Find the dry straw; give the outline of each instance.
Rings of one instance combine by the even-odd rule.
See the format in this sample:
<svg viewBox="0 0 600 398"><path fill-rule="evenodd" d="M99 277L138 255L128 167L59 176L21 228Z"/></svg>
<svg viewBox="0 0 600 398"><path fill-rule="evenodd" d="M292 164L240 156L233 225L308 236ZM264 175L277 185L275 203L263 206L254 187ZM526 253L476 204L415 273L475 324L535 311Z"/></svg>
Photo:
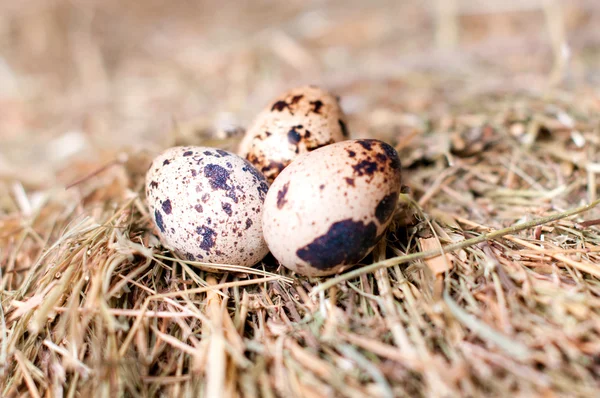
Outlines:
<svg viewBox="0 0 600 398"><path fill-rule="evenodd" d="M16 211L2 220L2 341L0 351L3 396L58 394L73 396L82 392L138 396L195 394L264 396L293 395L394 396L398 395L507 394L516 383L523 392L551 390L585 396L595 391L599 301L600 244L594 207L600 200L568 209L589 196L587 169L564 159L578 159L579 148L570 144L572 131L560 128L552 114L543 120L557 132L524 151L512 134L516 121L512 104L500 101L489 110L470 109L468 116L453 113L452 131L483 131L481 150L465 155L457 149L466 137L459 135L448 153L418 153L420 142L449 133L441 119L431 119L435 127L413 137L412 147L401 149L405 162L405 180L413 193L405 195L390 233L363 266L332 278L309 280L292 275L269 258L254 268L183 261L160 249L142 198L143 174L131 172L130 162L148 162L146 157L132 153L128 162L117 162L66 190L51 190L37 207L26 193L5 198L20 197ZM577 121L588 146L598 147L592 118ZM549 102L529 96L520 110L539 118L538 106ZM566 105L555 99L556 110ZM452 167L447 166L447 156L452 156ZM426 159L430 166L415 166ZM586 212L588 219L576 219Z"/></svg>
<svg viewBox="0 0 600 398"><path fill-rule="evenodd" d="M296 2L278 2L278 7L255 8L256 2L218 2L218 18L192 2L79 2L0 2L0 54L0 95L1 150L10 145L10 153L0 155L0 397L129 397L184 396L310 397L597 396L600 383L600 217L597 188L600 169L600 102L597 91L597 48L597 1L432 1L428 10L422 1L316 1L306 13ZM127 137L140 146L144 137L162 142L170 119L178 136L168 142L233 147L239 137L215 130L213 113L227 111L248 119L280 88L317 81L338 91L349 113L353 134L381 138L397 146L403 163L403 183L410 188L384 241L356 268L333 278L311 279L295 276L268 257L254 268L183 261L159 246L143 196L144 174L150 158L142 151L113 152ZM47 156L38 169L16 168L17 159ZM82 151L87 161L64 162L70 146ZM70 133L55 141L56 135L74 126L87 134ZM586 57L571 59L567 42ZM483 40L486 29L506 35ZM422 50L434 37L436 52ZM224 29L224 19L237 29Z"/></svg>

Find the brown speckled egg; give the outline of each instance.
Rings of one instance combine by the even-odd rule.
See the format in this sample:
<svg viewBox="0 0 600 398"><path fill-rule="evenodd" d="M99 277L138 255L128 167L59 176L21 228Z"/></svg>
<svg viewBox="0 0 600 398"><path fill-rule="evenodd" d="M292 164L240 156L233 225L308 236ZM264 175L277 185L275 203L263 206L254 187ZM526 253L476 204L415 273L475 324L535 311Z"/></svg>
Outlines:
<svg viewBox="0 0 600 398"><path fill-rule="evenodd" d="M257 169L263 173L270 182L274 180L280 172L298 156L329 144L349 138L344 115L335 96L320 88L313 86L305 86L290 90L274 100L261 112L246 133L240 145L239 154L249 160Z"/></svg>
<svg viewBox="0 0 600 398"><path fill-rule="evenodd" d="M391 220L397 204L401 186L401 173L398 155L394 148L379 140L363 139L346 141L327 146L301 156L281 172L271 186L265 200L262 223L264 236L273 256L284 266L300 274L311 276L323 276L338 273L352 266L364 258L374 247L383 235Z"/></svg>
<svg viewBox="0 0 600 398"><path fill-rule="evenodd" d="M268 185L263 175L254 168L249 162L234 154L220 149L204 147L175 147L167 150L155 158L146 176L146 194L148 205L161 241L165 247L170 248L184 258L192 261L253 266L269 252L262 235L261 219L264 199L268 189Z"/></svg>

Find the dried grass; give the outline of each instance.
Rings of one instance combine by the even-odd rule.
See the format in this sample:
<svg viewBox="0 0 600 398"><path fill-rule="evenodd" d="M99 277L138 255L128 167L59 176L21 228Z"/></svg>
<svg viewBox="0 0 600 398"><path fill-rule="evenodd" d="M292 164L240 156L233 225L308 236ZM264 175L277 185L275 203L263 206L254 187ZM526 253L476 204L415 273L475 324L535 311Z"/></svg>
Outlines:
<svg viewBox="0 0 600 398"><path fill-rule="evenodd" d="M563 13L556 2L519 2L522 8L476 9L461 1L426 9L416 3L375 2L376 6L332 2L303 11L295 2L269 14L223 2L223 18L248 34L224 33L205 14L188 5L166 6L159 1L125 10L109 1L79 8L61 2L45 7L31 0L26 8L1 3L0 30L13 23L18 39L72 60L76 76L40 69L41 84L27 83L27 55L2 42L14 71L0 67L0 81L14 80L19 89L1 98L0 133L11 150L0 155L0 396L309 396L596 396L600 383L600 216L597 187L600 170L600 98L594 89L595 38L588 35L597 12L595 3L582 1ZM408 191L386 238L364 262L364 266L333 278L311 279L295 276L268 257L254 268L182 261L159 247L143 197L144 173L153 153L165 145L181 142L232 147L239 138L226 115L210 113L227 110L245 122L274 91L297 80L322 82L342 94L355 135L380 137L396 145L401 154ZM521 19L546 21L550 40L545 52L522 56L540 40L526 31L516 48L510 36ZM453 48L481 33L473 15L488 21L488 14L514 22L495 26L505 34L452 54ZM160 36L142 42L150 54L118 44L123 33L145 37L166 8L172 15ZM117 12L125 15L112 32L95 32L94 17L109 21ZM568 30L578 57L566 63L559 53ZM431 36L425 17L435 10L442 32ZM477 61L489 57L490 49L505 49L506 56L486 66ZM420 53L414 49L434 37L440 50ZM392 8L416 26L389 23ZM61 54L59 37L72 37L71 55ZM70 17L79 21L67 36L59 22ZM33 21L38 32L21 33L21 21ZM37 146L65 150L52 156L36 152ZM381 55L402 47L405 61ZM329 46L339 46L337 56L351 61L350 65L331 58ZM121 150L128 140L144 143L134 150ZM207 44L216 37L227 38L217 50ZM79 80L64 93L58 82ZM51 91L56 100L43 100L43 87ZM414 42L390 40L410 33ZM201 94L190 94L202 78ZM198 53L189 52L189 42L199 47ZM307 17L318 29L306 29ZM76 125L74 133L57 134ZM83 157L72 158L71 146ZM160 135L170 127L176 135ZM155 125L154 117L168 120Z"/></svg>

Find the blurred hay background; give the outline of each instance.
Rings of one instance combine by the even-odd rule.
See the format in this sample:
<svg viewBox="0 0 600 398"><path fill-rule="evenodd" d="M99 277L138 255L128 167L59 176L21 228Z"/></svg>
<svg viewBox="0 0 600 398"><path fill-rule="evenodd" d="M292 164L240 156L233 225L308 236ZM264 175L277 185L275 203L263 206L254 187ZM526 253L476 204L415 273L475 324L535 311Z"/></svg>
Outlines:
<svg viewBox="0 0 600 398"><path fill-rule="evenodd" d="M421 260L356 277L309 297L321 281L292 278L268 259L253 272L212 275L160 252L143 204L143 176L150 155L177 142L235 147L235 126L246 126L270 98L290 86L309 83L323 85L341 95L353 137L378 137L397 145L406 168L405 181L423 213L413 208L394 226L385 244L366 260L373 262L460 241L539 216L560 212L596 199L600 164L600 3L594 0L428 1L126 1L0 0L0 261L2 276L0 339L0 395L5 396L207 396L232 395L255 396L595 396L600 386L600 236L594 221L600 214L596 209L577 219L563 220L425 261Z"/></svg>
<svg viewBox="0 0 600 398"><path fill-rule="evenodd" d="M291 85L309 82L325 85L343 94L345 109L358 119L353 130L363 136L380 109L407 109L431 112L444 103L436 100L436 88L453 97L467 96L472 91L516 89L541 90L553 85L598 84L598 40L595 28L600 18L600 7L594 0L558 1L535 0L478 2L472 1L291 1L280 4L267 1L146 1L142 2L29 0L20 2L0 2L0 126L2 171L27 168L42 181L51 181L55 171L48 165L64 166L73 154L88 158L102 151L127 146L139 147L164 142L175 121L192 129L248 122L270 97Z"/></svg>

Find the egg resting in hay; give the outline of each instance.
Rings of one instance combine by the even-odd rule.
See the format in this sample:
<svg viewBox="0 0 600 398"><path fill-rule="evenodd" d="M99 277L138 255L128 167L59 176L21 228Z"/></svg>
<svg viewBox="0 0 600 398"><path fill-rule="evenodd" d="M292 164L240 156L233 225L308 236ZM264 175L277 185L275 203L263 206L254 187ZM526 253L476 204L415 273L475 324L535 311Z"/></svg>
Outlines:
<svg viewBox="0 0 600 398"><path fill-rule="evenodd" d="M262 259L268 251L262 232L261 220L264 199L268 189L268 185L263 175L259 172L246 160L232 153L219 149L204 147L175 147L167 150L155 158L146 176L146 195L149 208L162 244L187 260L204 262L252 266Z"/></svg>
<svg viewBox="0 0 600 398"><path fill-rule="evenodd" d="M257 117L246 133L239 147L240 156L247 158L257 169L263 173L269 182L273 181L282 170L301 154L306 153L326 145L348 139L345 117L336 97L323 89L313 86L305 86L292 89L283 94L271 102Z"/></svg>
<svg viewBox="0 0 600 398"><path fill-rule="evenodd" d="M284 266L300 274L311 276L325 276L340 272L356 264L366 256L383 236L394 214L401 188L401 178L400 161L394 148L382 141L364 139L345 141L327 146L301 156L280 173L271 186L265 200L263 215L263 234L272 254Z"/></svg>

